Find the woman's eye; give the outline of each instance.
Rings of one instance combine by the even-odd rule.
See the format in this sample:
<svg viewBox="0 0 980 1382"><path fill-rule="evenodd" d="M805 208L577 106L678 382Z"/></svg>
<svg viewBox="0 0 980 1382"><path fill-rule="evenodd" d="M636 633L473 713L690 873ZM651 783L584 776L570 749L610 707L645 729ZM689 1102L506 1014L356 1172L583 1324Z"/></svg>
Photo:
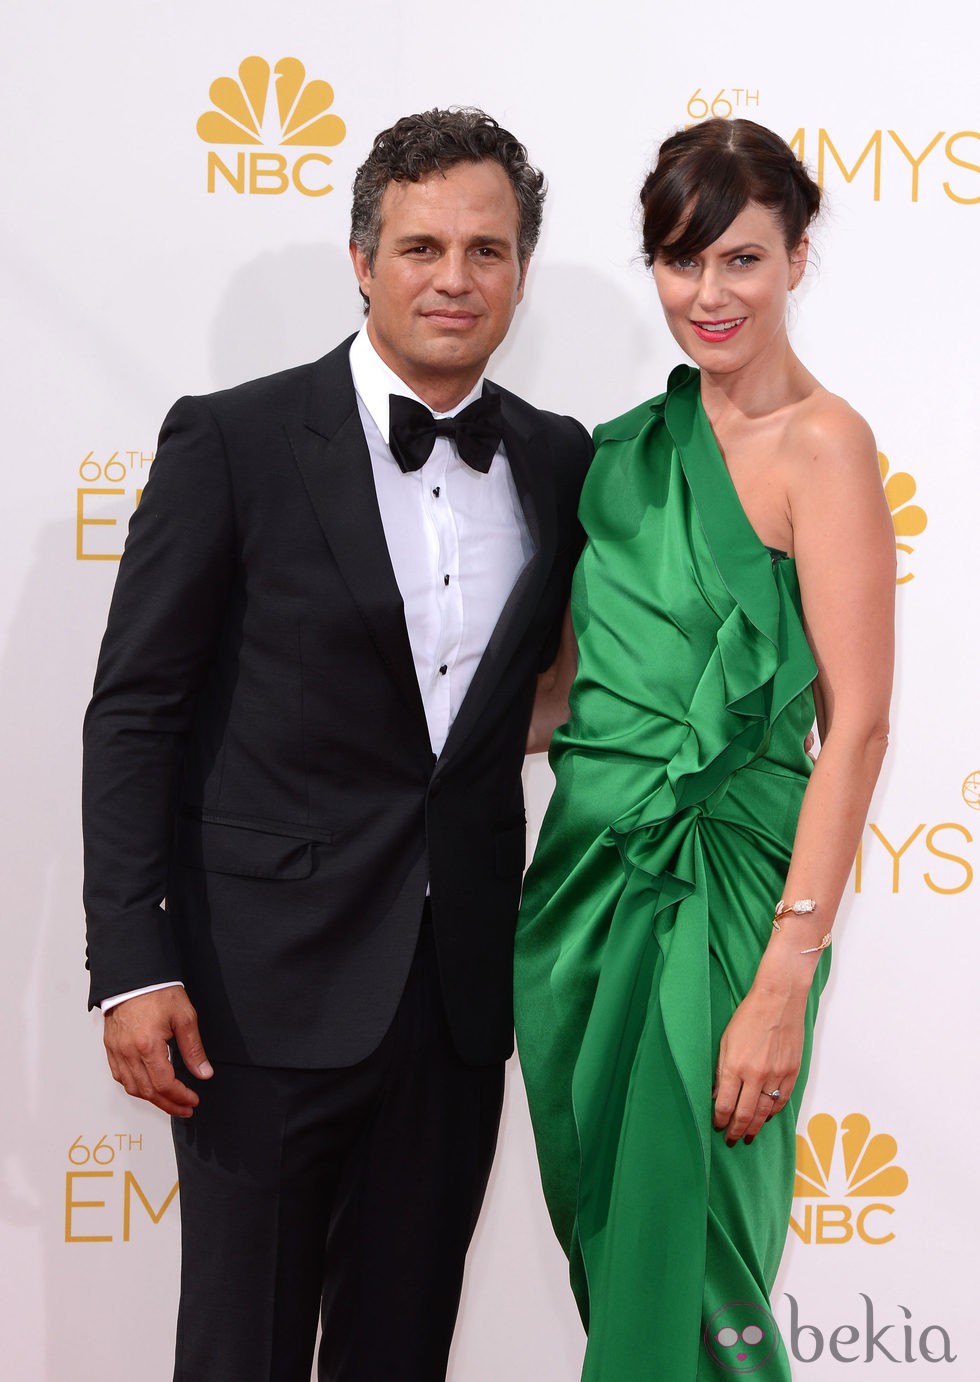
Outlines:
<svg viewBox="0 0 980 1382"><path fill-rule="evenodd" d="M737 255L732 262L739 268L747 268L758 262L758 256L751 254Z"/></svg>

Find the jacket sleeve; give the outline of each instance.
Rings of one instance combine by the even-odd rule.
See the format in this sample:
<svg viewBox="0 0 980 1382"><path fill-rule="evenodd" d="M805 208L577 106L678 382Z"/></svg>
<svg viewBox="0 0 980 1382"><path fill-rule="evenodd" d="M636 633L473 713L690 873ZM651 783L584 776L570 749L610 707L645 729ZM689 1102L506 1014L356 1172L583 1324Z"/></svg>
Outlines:
<svg viewBox="0 0 980 1382"><path fill-rule="evenodd" d="M555 419L561 435L555 449L561 460L556 479L559 490L559 511L564 514L557 561L563 565L565 585L570 587L572 574L584 545L585 535L577 516L580 493L595 450L588 432L579 421L566 415ZM564 615L564 603L550 629L539 660L539 672L544 672L551 666L558 652Z"/></svg>
<svg viewBox="0 0 980 1382"><path fill-rule="evenodd" d="M206 399L181 399L164 421L156 456L139 506L133 516L113 595L91 701L85 717L82 798L88 967L91 972L90 1007L112 994L180 978L180 965L163 903L183 752L196 701L221 627L236 568L236 541L231 481L222 435Z"/></svg>

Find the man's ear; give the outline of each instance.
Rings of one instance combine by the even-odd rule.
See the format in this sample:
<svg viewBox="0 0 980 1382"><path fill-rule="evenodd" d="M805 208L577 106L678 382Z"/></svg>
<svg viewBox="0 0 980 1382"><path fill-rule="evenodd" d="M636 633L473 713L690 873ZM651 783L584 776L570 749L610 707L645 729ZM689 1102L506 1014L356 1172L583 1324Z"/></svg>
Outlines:
<svg viewBox="0 0 980 1382"><path fill-rule="evenodd" d="M517 302L519 303L523 298L526 283L526 279L531 257L529 256L521 262L519 282L518 281Z"/></svg>
<svg viewBox="0 0 980 1382"><path fill-rule="evenodd" d="M352 241L349 245L349 252L361 293L365 300L369 300L370 296L369 288L370 282L373 277L367 257L364 252Z"/></svg>

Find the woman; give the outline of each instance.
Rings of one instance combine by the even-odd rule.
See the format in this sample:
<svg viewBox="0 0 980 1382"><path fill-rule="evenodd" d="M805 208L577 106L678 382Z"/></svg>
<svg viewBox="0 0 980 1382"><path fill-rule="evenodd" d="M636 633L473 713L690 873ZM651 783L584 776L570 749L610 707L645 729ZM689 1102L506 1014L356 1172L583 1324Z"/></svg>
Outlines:
<svg viewBox="0 0 980 1382"><path fill-rule="evenodd" d="M535 723L565 719L551 746L557 785L527 882L517 945L518 1037L546 1194L589 1336L583 1377L594 1382L684 1382L752 1370L772 1379L790 1375L767 1305L787 1230L794 1175L795 1131L818 996L828 976L830 933L885 751L893 650L894 540L869 427L845 402L825 391L795 356L786 331L787 302L806 270L809 227L821 193L781 138L747 120L710 120L667 139L641 193L644 249L672 335L698 368L677 367L664 394L596 430L597 451L579 509L588 538L571 593L579 669L563 712L560 673L539 705ZM815 717L822 747L814 767L803 746Z"/></svg>

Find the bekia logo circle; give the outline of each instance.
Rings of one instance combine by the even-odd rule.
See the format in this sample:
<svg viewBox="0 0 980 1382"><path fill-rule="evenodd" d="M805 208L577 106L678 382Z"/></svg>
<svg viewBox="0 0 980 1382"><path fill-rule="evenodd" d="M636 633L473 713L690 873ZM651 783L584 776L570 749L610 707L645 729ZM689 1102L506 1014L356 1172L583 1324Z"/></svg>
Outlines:
<svg viewBox="0 0 980 1382"><path fill-rule="evenodd" d="M705 1346L711 1358L727 1372L744 1375L757 1372L773 1358L779 1346L780 1336L772 1315L757 1303L733 1302L724 1305L712 1313L706 1324L704 1335Z"/></svg>
<svg viewBox="0 0 980 1382"><path fill-rule="evenodd" d="M236 154L219 155L213 148L208 151L207 191L215 193L219 177L238 194L280 194L292 188L307 197L320 197L333 190L323 172L333 162L327 154L313 150L339 145L347 134L343 119L329 111L335 95L329 83L321 79L307 81L304 64L295 57L281 57L273 67L263 57L249 56L239 65L238 78L219 76L211 85L209 93L213 108L200 116L196 126L199 137L209 145L240 146ZM281 152L259 152L254 146L308 149L294 159Z"/></svg>

